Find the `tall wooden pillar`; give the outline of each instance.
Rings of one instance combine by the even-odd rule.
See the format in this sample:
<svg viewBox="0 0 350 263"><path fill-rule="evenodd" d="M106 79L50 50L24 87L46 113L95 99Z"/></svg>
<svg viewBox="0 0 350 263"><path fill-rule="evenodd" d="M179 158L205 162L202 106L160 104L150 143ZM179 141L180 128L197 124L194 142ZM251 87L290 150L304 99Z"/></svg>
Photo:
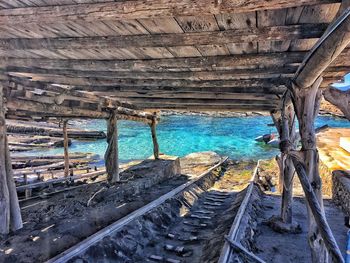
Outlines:
<svg viewBox="0 0 350 263"><path fill-rule="evenodd" d="M117 115L115 111L112 111L108 120L107 121L107 140L108 146L105 155L105 163L107 174L108 181L111 183L114 183L120 180L119 174L119 170L118 147L118 140L117 119Z"/></svg>
<svg viewBox="0 0 350 263"><path fill-rule="evenodd" d="M152 137L153 145L153 149L154 157L155 159L159 159L159 146L157 138L156 129L156 125L157 123L156 118L156 114L154 114L154 118L152 119L152 123L150 125Z"/></svg>
<svg viewBox="0 0 350 263"><path fill-rule="evenodd" d="M64 176L67 177L69 176L69 154L68 147L69 143L68 136L67 128L68 120L63 120L63 128L64 146Z"/></svg>
<svg viewBox="0 0 350 263"><path fill-rule="evenodd" d="M20 209L15 185L13 177L12 165L8 145L6 127L5 118L4 99L3 88L0 84L0 234L8 234L10 230L16 230L22 228L22 221Z"/></svg>
<svg viewBox="0 0 350 263"><path fill-rule="evenodd" d="M302 149L298 153L305 167L309 182L312 187L311 191L313 191L317 199L317 201L321 210L320 213L324 215L324 210L322 194L322 183L319 172L319 156L316 144L316 140L314 122L318 114L321 96L319 88L323 78L319 77L311 87L305 88L299 88L296 84L292 84L293 101L294 107L299 124L299 130L301 138ZM329 262L327 249L326 249L324 241L321 236L319 227L316 221L312 211L310 208L310 202L308 199L308 220L309 226L308 241L311 248L312 258L312 262Z"/></svg>
<svg viewBox="0 0 350 263"><path fill-rule="evenodd" d="M280 157L276 158L280 169L280 181L282 193L281 214L281 219L283 223L288 224L292 224L293 220L292 215L293 191L294 166L292 160L289 158L287 158L289 151L294 150L296 146L295 122L294 111L291 104L287 105L284 101L282 110L280 113L280 117L273 113L271 114L280 136L280 147L281 153ZM285 101L289 99L289 95L285 100Z"/></svg>
<svg viewBox="0 0 350 263"><path fill-rule="evenodd" d="M282 110L282 114L281 119L282 123L282 129L280 147L283 158L281 159L284 161L283 170L283 180L281 212L281 217L283 222L288 224L292 224L292 214L293 192L293 183L294 171L295 171L293 163L291 159L286 157L290 150L294 150L296 148L295 141L294 111L290 105Z"/></svg>

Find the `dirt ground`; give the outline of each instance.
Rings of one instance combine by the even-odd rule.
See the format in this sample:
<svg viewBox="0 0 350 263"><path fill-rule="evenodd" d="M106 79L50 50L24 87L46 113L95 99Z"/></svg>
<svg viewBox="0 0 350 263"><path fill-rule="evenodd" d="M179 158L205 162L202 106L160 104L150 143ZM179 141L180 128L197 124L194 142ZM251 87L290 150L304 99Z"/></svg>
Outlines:
<svg viewBox="0 0 350 263"><path fill-rule="evenodd" d="M128 179L130 176L135 183L128 187L117 185L110 187L104 182L86 185L70 191L54 195L47 199L43 200L39 200L22 208L22 215L24 223L23 229L0 239L0 262L42 262L54 256L115 221L150 202L189 180L191 178L186 175L180 175L158 182L154 177L154 171L145 172L142 168L142 162L137 169L128 170L121 175L121 179ZM208 158L205 167L214 165L217 161L217 158ZM149 188L135 193L135 185L138 185ZM95 196L88 206L87 204L90 198L101 189L103 190ZM193 171L192 176L199 175L198 171ZM185 164L184 169L191 170ZM200 172L206 168L201 169L197 167ZM199 166L204 165L199 162Z"/></svg>
<svg viewBox="0 0 350 263"><path fill-rule="evenodd" d="M287 263L307 263L311 262L311 258L310 249L307 240L307 212L305 202L303 198L295 198L293 205L293 217L302 227L302 234L281 234L274 231L264 223L272 216L277 215L280 210L280 197L268 195L262 200L263 211L258 220L258 225L257 234L255 240L255 244L256 248L254 253L262 259L270 263L278 263L282 262ZM335 206L331 201L327 200L325 202L325 211L328 222L332 230L340 249L345 253L346 243L347 229L344 225L344 216L340 209Z"/></svg>

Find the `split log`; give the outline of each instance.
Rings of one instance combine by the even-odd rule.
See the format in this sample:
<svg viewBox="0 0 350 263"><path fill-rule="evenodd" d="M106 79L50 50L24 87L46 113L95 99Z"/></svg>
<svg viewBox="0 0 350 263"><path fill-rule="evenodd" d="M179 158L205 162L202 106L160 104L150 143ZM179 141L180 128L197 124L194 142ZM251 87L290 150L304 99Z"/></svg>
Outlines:
<svg viewBox="0 0 350 263"><path fill-rule="evenodd" d="M107 141L108 145L104 158L105 158L105 162L107 174L107 178L110 183L114 183L120 180L119 173L118 147L118 137L117 120L117 116L116 111L111 111L109 119L107 121Z"/></svg>
<svg viewBox="0 0 350 263"><path fill-rule="evenodd" d="M306 199L314 218L317 223L318 229L323 241L325 244L332 259L332 262L336 262L339 263L344 262L341 252L338 246L330 228L327 222L322 204L320 204L319 199L314 190L314 186L309 181L307 173L307 169L303 163L302 159L297 155L290 154L290 158L293 162L299 178L303 189L305 193ZM318 255L320 261L316 262L328 262L327 258L324 254L322 255ZM315 241L320 241L314 235Z"/></svg>
<svg viewBox="0 0 350 263"><path fill-rule="evenodd" d="M63 120L63 127L64 145L64 176L67 177L68 177L69 173L69 160L68 143L68 135L67 128L68 120Z"/></svg>
<svg viewBox="0 0 350 263"><path fill-rule="evenodd" d="M155 113L151 124L150 125L152 137L153 145L154 158L157 159L159 159L159 146L157 138L156 129L157 120L156 122L157 117Z"/></svg>
<svg viewBox="0 0 350 263"><path fill-rule="evenodd" d="M0 212L0 234L8 234L11 229L13 231L22 228L22 221L18 199L14 181L13 176L11 160L8 145L5 118L5 111L4 107L3 94L3 88L4 87L0 86Z"/></svg>
<svg viewBox="0 0 350 263"><path fill-rule="evenodd" d="M146 18L155 18L181 16L210 16L225 13L237 13L252 12L260 10L295 7L306 5L315 5L325 3L334 3L339 1L333 0L302 0L298 1L272 0L267 1L251 0L247 3L243 1L220 1L198 0L187 1L185 0L179 0L175 2L167 0L150 1L139 0L135 1L100 2L91 4L81 3L72 4L68 6L55 6L29 7L17 9L2 9L0 12L0 26L10 26L33 23L37 24L78 22L82 23L86 22L112 20L126 20Z"/></svg>
<svg viewBox="0 0 350 263"><path fill-rule="evenodd" d="M330 88L324 90L323 93L325 100L326 100L340 109L341 111L348 120L350 120L350 90L344 91L342 91L332 87L328 87Z"/></svg>

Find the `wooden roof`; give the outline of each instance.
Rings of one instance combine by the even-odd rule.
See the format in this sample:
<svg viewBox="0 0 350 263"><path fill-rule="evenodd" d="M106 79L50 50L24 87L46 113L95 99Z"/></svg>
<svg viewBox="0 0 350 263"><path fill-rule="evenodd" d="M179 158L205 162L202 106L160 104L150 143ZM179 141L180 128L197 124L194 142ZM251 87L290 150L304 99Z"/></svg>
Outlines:
<svg viewBox="0 0 350 263"><path fill-rule="evenodd" d="M141 109L190 109L213 110L270 110L278 108L287 80L294 76L305 57L337 14L340 6L340 0L298 0L294 1L276 0L263 1L259 0L242 1L234 0L160 0L146 1L142 0L126 1L89 0L0 0L0 70L3 83L16 83L30 90L47 89L54 93L58 83L68 92L68 87L92 96L107 97L131 104ZM323 73L323 88L342 78L349 70L348 56L350 49L346 49ZM36 97L27 93L20 96L26 96L32 100ZM57 88L56 95L60 93L62 88Z"/></svg>

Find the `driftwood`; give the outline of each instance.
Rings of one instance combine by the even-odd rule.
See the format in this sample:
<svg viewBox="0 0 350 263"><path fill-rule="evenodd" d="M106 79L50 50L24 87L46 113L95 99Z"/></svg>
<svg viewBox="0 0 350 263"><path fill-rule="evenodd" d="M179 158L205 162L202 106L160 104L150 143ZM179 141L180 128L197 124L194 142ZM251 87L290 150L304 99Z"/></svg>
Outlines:
<svg viewBox="0 0 350 263"><path fill-rule="evenodd" d="M3 88L0 84L0 212L0 234L7 234L11 230L16 230L22 228L22 221L18 199L14 181L13 176L10 154L8 147L6 128L5 115L4 103L3 98Z"/></svg>
<svg viewBox="0 0 350 263"><path fill-rule="evenodd" d="M119 173L118 147L118 136L117 119L117 115L115 111L111 111L109 119L107 121L107 140L108 146L104 157L107 174L108 181L111 183L114 183L120 180Z"/></svg>

